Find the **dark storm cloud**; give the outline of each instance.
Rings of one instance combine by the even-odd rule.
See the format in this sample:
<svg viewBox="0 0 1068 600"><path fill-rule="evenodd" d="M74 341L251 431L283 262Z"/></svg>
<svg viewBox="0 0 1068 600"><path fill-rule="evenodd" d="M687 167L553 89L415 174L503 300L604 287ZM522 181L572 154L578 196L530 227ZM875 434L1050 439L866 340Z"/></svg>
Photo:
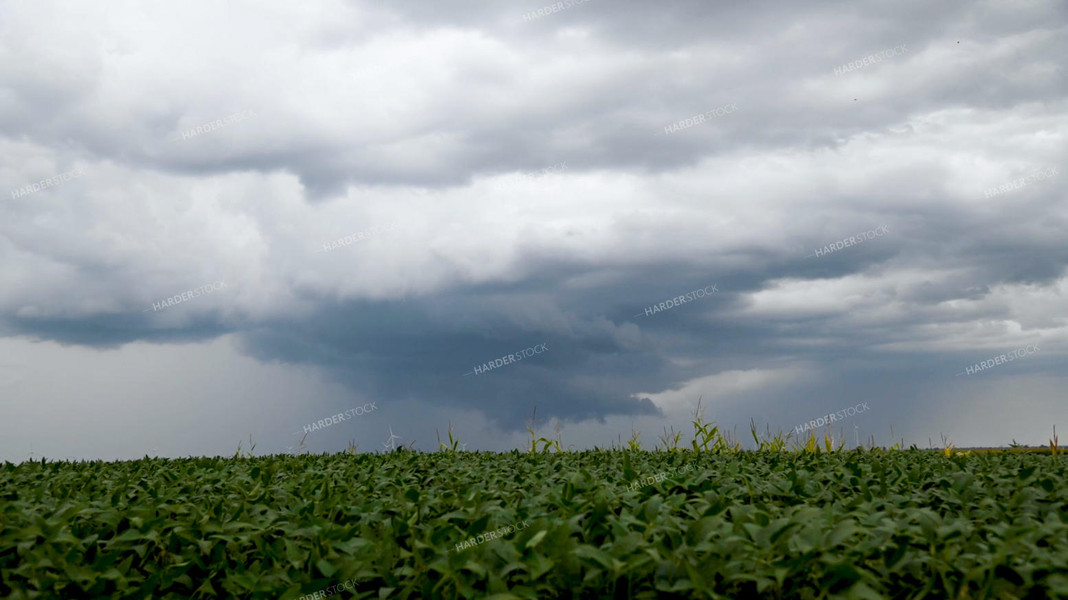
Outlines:
<svg viewBox="0 0 1068 600"><path fill-rule="evenodd" d="M549 323L515 323L493 305L501 302L520 307L530 300L525 293L498 293L491 298L449 294L429 300L409 300L404 303L348 303L297 323L279 323L245 336L246 351L265 360L281 360L297 364L308 363L326 368L353 389L387 402L417 398L438 407L478 408L493 422L507 429L519 429L531 410L576 420L599 419L612 414L660 414L650 401L628 399L640 372L653 375L663 359L651 352L628 348L627 334L608 322L570 322L568 331L553 331ZM479 374L471 374L474 367L543 343L548 350Z"/></svg>
<svg viewBox="0 0 1068 600"><path fill-rule="evenodd" d="M96 316L66 319L46 318L33 319L8 317L0 321L0 330L6 336L27 336L34 339L51 340L65 344L72 344L102 349L114 349L135 341L149 341L159 343L181 343L206 341L232 332L213 316L197 317L183 323L179 329L164 329L154 326L148 318L129 315L100 315Z"/></svg>

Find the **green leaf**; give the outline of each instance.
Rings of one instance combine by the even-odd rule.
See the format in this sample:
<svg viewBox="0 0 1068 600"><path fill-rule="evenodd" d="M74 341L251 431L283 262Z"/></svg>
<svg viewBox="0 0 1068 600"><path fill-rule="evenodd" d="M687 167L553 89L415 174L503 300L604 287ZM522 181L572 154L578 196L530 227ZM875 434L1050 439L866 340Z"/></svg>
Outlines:
<svg viewBox="0 0 1068 600"><path fill-rule="evenodd" d="M525 548L530 549L535 547L545 538L548 533L548 530L542 530L537 533L525 544Z"/></svg>
<svg viewBox="0 0 1068 600"><path fill-rule="evenodd" d="M317 568L323 576L328 577L332 577L336 572L337 574L337 569L326 560L320 559L315 563Z"/></svg>

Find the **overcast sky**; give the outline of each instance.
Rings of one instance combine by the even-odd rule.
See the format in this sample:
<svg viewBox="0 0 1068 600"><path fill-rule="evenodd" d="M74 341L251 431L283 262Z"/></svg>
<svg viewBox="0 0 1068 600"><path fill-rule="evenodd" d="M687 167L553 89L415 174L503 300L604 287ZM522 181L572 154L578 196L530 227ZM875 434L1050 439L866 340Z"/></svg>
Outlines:
<svg viewBox="0 0 1068 600"><path fill-rule="evenodd" d="M1068 210L1066 176L1068 5L1060 1L746 2L592 0L538 13L539 2L77 2L5 0L0 12L0 460L230 455L251 438L258 453L295 452L306 425L360 406L362 414L307 434L309 451L382 450L388 440L432 451L450 423L468 450L508 450L529 444L525 424L536 406L539 433L551 438L556 418L564 445L580 449L627 441L633 426L650 447L665 427L692 433L689 419L700 397L705 416L748 436L748 422L781 431L863 402L869 409L835 424L836 436L854 439L941 445L940 433L959 446L1046 443L1056 423L1068 435L1065 356L1068 351ZM541 345L523 358L485 371L483 364ZM977 370L974 364L1020 349L1013 359Z"/></svg>

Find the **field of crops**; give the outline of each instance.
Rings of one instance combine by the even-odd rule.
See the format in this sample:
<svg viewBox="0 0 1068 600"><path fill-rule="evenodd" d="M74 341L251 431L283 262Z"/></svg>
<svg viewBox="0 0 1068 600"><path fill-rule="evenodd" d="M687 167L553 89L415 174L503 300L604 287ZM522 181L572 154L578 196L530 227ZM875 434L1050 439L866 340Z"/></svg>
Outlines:
<svg viewBox="0 0 1068 600"><path fill-rule="evenodd" d="M1026 453L955 456L919 450L815 453L761 452L713 453L599 450L574 453L483 453L463 452L317 455L82 463L42 462L2 465L0 483L0 598L299 598L305 595L339 598L1068 598L1068 471L1064 457Z"/></svg>

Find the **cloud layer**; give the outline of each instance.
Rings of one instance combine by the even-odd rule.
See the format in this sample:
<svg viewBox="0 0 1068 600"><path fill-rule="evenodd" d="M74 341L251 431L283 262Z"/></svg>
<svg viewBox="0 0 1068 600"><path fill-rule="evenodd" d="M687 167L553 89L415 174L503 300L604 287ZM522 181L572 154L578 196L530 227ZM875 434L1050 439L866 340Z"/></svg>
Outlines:
<svg viewBox="0 0 1068 600"><path fill-rule="evenodd" d="M274 3L88 6L75 2L6 3L0 9L0 185L11 191L0 198L0 421L13 424L0 438L0 459L37 455L139 456L147 443L119 416L87 432L77 419L45 426L46 412L85 407L100 420L116 397L128 398L127 411L155 419L199 418L225 403L234 427L190 436L165 426L153 431L171 455L214 453L253 431L266 451L284 451L302 425L374 399L382 409L359 424L317 432L314 449L336 450L357 432L370 451L391 425L419 447L435 449L434 431L454 419L470 448L512 448L536 405L539 419L560 418L576 447L611 444L633 421L647 428L683 427L699 396L708 415L729 425L755 421L786 430L861 398L872 406L855 424L885 442L889 428L917 443L945 431L960 444L1037 443L1068 411L1053 401L1064 382L1068 247L1065 163L1068 7L1052 0L1012 3L791 4L780 0L719 7L705 3L587 2L535 19L523 19L539 5L487 7L474 2L398 2L385 5L325 0L297 6ZM967 366L1030 343L1040 352L977 374L958 376ZM472 367L542 342L549 351L473 377ZM643 309L714 283L717 293L649 315ZM222 388L194 385L216 364L230 365L235 379ZM226 287L154 310L154 305L218 281ZM882 226L886 234L823 253L828 245ZM23 195L19 190L76 169L85 174ZM257 382L270 378L287 393L257 400ZM105 382L77 367L98 361L111 369ZM174 367L177 350L203 359ZM69 390L49 379L65 371Z"/></svg>

